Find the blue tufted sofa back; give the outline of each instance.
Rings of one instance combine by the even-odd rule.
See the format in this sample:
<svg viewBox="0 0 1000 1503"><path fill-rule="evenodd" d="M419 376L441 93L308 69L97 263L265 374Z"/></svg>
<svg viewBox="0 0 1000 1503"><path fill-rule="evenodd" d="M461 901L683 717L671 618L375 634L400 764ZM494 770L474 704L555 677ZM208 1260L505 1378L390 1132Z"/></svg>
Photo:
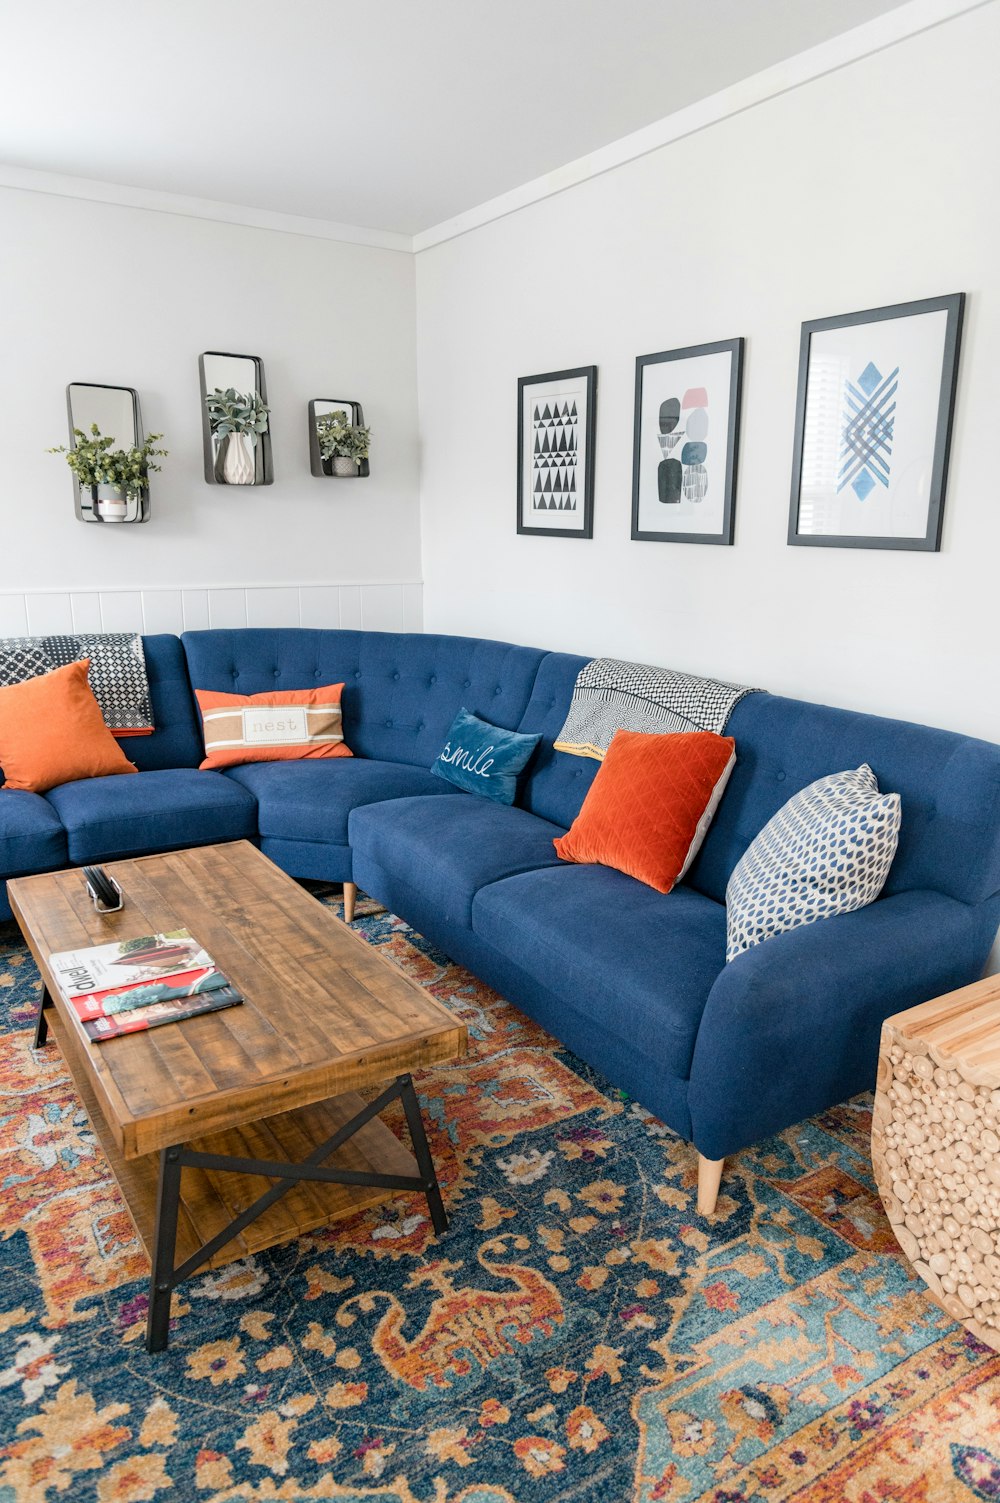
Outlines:
<svg viewBox="0 0 1000 1503"><path fill-rule="evenodd" d="M122 738L120 744L127 757L144 772L180 767L197 767L204 754L198 714L191 690L185 657L180 640L174 635L159 634L142 637L153 712L154 733L150 736Z"/></svg>
<svg viewBox="0 0 1000 1503"><path fill-rule="evenodd" d="M533 649L465 637L349 630L248 628L187 633L181 638L194 688L251 695L275 689L304 689L339 681L345 684L342 701L345 741L359 756L429 767L439 754L455 715L462 706L495 724L515 730L526 707L543 652Z"/></svg>
<svg viewBox="0 0 1000 1503"><path fill-rule="evenodd" d="M519 791L518 804L564 828L573 821L600 764L554 751L553 743L563 723L583 657L461 637L355 631L249 628L188 633L181 639L192 683L197 687L245 694L343 681L346 741L358 755L429 767L438 754L452 719L461 705L495 724L543 736ZM738 704L726 729L737 743L737 766L687 883L721 902L729 876L751 840L792 794L820 776L869 762L883 789L901 793L903 834L885 893L928 888L973 904L1000 892L1000 747L958 734L757 692ZM158 730L151 738L135 738L126 748L142 768L196 764L201 754L200 736L175 638L145 638Z"/></svg>
<svg viewBox="0 0 1000 1503"><path fill-rule="evenodd" d="M991 743L914 724L756 692L737 704L726 729L736 740L737 764L701 852L686 879L691 886L722 902L731 870L757 833L792 794L823 775L869 763L882 790L901 794L902 822L899 848L884 893L927 888L972 904L1000 892L1000 747Z"/></svg>
<svg viewBox="0 0 1000 1503"><path fill-rule="evenodd" d="M572 823L600 765L596 760L555 752L553 743L563 726L578 673L589 659L568 654L550 653L545 656L538 670L530 700L517 730L541 735L542 739L521 783L517 802L534 814L566 828Z"/></svg>

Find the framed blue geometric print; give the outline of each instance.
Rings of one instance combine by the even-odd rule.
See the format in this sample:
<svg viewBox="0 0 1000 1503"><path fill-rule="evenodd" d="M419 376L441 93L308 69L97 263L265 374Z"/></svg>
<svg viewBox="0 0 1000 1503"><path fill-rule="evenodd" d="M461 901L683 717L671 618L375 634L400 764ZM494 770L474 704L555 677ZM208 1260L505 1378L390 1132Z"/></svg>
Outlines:
<svg viewBox="0 0 1000 1503"><path fill-rule="evenodd" d="M961 293L804 323L802 327L788 543L798 545L939 551L965 295Z"/></svg>

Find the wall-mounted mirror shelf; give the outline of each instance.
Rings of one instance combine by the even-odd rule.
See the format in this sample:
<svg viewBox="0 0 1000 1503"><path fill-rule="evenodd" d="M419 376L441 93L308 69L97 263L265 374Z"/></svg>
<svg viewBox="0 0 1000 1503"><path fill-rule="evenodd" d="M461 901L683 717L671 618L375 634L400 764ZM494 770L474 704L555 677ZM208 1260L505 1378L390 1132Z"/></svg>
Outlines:
<svg viewBox="0 0 1000 1503"><path fill-rule="evenodd" d="M135 389L75 381L65 388L70 435L70 449L75 452L82 443L76 436L77 430L86 436L84 443L97 442L92 430L96 424L99 439L113 441L105 447L108 454L140 448L143 442L138 394ZM149 515L149 495L148 480L139 488L128 489L124 486L83 483L74 472L75 514L80 521L95 523L147 522Z"/></svg>
<svg viewBox="0 0 1000 1503"><path fill-rule="evenodd" d="M234 486L268 485L273 482L270 419L262 359L256 356L210 351L199 356L205 480L208 484Z"/></svg>
<svg viewBox="0 0 1000 1503"><path fill-rule="evenodd" d="M349 399L312 399L308 405L309 445L311 474L317 477L362 478L370 474L368 454L368 435L360 402Z"/></svg>

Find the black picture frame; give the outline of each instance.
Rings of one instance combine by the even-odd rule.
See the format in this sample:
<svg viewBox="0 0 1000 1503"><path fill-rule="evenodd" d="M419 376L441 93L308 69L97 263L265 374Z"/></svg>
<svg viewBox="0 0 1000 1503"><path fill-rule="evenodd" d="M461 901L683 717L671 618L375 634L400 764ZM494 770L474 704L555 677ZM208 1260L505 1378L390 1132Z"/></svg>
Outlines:
<svg viewBox="0 0 1000 1503"><path fill-rule="evenodd" d="M738 452L745 345L745 339L740 337L636 357L633 442L631 537L633 541L706 544L732 546L734 539ZM645 372L650 367L728 353L731 359L728 415L726 423L727 444L722 521L718 532L653 529L640 527L640 512L643 447L642 407Z"/></svg>
<svg viewBox="0 0 1000 1503"><path fill-rule="evenodd" d="M517 457L517 533L521 535L589 539L593 537L594 471L596 432L597 365L576 368L518 378ZM582 484L576 487L576 497L582 496L582 507L579 513L580 527L533 525L525 521L524 511L525 493L525 397L533 386L544 387L574 380L583 382L586 409L581 426L585 437Z"/></svg>
<svg viewBox="0 0 1000 1503"><path fill-rule="evenodd" d="M884 549L940 552L966 294L957 293L805 322L801 328L791 489L787 543L792 546ZM817 334L896 319L919 317L940 312L947 314L937 389L937 404L924 536L862 535L851 533L808 533L800 531L804 458L813 341ZM928 380L933 382L935 371L929 371Z"/></svg>

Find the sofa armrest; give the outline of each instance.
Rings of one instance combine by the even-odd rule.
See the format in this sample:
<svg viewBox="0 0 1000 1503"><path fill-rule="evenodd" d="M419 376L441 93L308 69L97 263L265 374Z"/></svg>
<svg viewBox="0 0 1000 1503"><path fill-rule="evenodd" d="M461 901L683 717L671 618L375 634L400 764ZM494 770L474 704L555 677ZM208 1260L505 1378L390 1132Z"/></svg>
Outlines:
<svg viewBox="0 0 1000 1503"><path fill-rule="evenodd" d="M996 901L971 906L933 891L911 891L887 897L854 912L823 919L767 940L728 963L711 988L696 1038L689 1089L693 1141L705 1157L718 1160L874 1085L881 1023L887 1016L979 979L996 931L1000 906Z"/></svg>

